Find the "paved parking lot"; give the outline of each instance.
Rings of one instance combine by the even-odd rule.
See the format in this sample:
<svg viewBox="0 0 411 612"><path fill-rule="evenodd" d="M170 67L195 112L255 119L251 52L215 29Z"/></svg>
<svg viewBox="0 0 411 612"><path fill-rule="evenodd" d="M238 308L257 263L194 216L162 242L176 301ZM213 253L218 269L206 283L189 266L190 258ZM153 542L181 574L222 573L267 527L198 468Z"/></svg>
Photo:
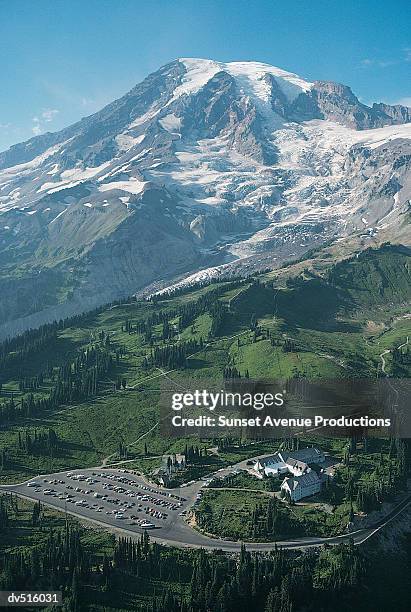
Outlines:
<svg viewBox="0 0 411 612"><path fill-rule="evenodd" d="M128 537L136 536L148 529L151 538L159 543L183 547L202 547L210 549L219 548L229 551L239 551L240 543L206 536L193 529L184 519L188 511L202 496L201 489L211 478L189 483L179 489L168 490L146 482L143 478L125 470L94 468L55 473L47 476L39 476L21 484L0 486L1 492L11 492L34 501L38 500L50 506L116 531ZM411 501L409 496L398 504L391 512L372 527L360 529L355 532L329 538L313 537L306 537L274 543L247 543L248 550L269 551L278 544L285 548L294 548L299 549L326 544L335 545L352 538L355 544L361 544L376 533L386 524L407 508ZM232 467L218 470L214 476L223 477L240 469L246 469L247 462L243 461Z"/></svg>
<svg viewBox="0 0 411 612"><path fill-rule="evenodd" d="M165 535L178 523L184 523L183 518L189 507L195 502L202 483L179 489L167 490L152 484L147 484L144 479L126 470L110 470L96 468L57 473L46 476L40 476L22 484L5 487L7 489L34 500L39 500L52 506L82 517L140 533L144 530L160 532Z"/></svg>

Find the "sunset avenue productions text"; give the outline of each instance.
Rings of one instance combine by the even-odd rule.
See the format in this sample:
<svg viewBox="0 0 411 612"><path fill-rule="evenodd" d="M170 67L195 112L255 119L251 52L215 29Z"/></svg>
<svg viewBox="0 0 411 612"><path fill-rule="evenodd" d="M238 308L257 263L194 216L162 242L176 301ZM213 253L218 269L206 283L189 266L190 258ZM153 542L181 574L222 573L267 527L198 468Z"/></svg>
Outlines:
<svg viewBox="0 0 411 612"><path fill-rule="evenodd" d="M194 417L184 417L180 414L175 414L172 418L172 425L175 427L236 427L274 427L301 428L324 427L339 427L343 428L352 427L367 427L388 428L391 424L391 419L387 418L377 418L366 416L356 417L344 416L340 416L336 418L328 418L318 415L311 418L275 418L271 416L257 416L249 418L239 417L228 417L224 415L214 416L206 415L202 415Z"/></svg>

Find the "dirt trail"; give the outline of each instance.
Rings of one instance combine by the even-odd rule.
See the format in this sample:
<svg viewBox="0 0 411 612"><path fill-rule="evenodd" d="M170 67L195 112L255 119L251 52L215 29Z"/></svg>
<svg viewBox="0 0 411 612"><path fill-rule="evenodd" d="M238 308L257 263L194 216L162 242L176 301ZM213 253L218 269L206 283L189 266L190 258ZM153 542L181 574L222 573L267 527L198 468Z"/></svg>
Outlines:
<svg viewBox="0 0 411 612"><path fill-rule="evenodd" d="M390 353L391 353L391 349L386 349L379 355L382 363L381 369L383 373L387 376L389 376L389 375L386 371L386 361L384 357L386 355ZM409 344L409 336L406 336L406 341L398 346L397 349L398 350Z"/></svg>

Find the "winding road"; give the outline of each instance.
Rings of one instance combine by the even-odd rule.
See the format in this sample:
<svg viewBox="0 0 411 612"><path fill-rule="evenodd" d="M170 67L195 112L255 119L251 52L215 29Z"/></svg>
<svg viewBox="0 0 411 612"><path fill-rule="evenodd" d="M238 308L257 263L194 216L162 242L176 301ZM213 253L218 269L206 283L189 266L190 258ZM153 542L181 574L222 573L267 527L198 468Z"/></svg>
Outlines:
<svg viewBox="0 0 411 612"><path fill-rule="evenodd" d="M67 471L39 476L35 480L42 483L40 488L27 487L29 480L22 483L9 485L0 485L0 492L13 493L22 498L32 501L40 501L46 506L69 514L81 520L85 520L121 535L136 537L141 535L143 529L133 522L120 521L108 510L114 508L101 500L106 491L104 487L106 475L112 475L114 479L123 478L126 471L106 466L112 455L108 455L100 467L73 470L90 478L98 476L95 484L89 485L98 496L93 500L103 505L99 513L89 505L85 507L67 503ZM178 489L168 490L153 484L148 484L144 477L128 473L127 477L135 483L129 486L135 491L150 488L150 495L163 500L175 496L184 498L179 507L168 512L167 520L157 524L157 528L150 531L150 538L160 544L183 548L219 549L229 552L237 552L241 546L240 542L208 536L191 527L186 521L181 512L186 513L195 503L201 490L214 475L198 480ZM352 540L355 545L361 545L398 517L411 504L411 495L407 495L386 516L382 517L372 525L352 532L332 537L307 537L271 542L245 542L249 551L272 551L277 546L288 549L303 549L325 545L335 545ZM220 470L215 473L222 477L241 469L246 469L248 459L237 464ZM44 497L44 483L52 481L56 495ZM159 425L158 421L129 446L135 444ZM391 351L387 349L380 355L383 373L388 376L385 370L386 363L383 356ZM124 502L130 502L130 495L119 493L115 494ZM174 370L149 377L148 379L166 376ZM406 340L399 348L406 346L409 342L408 336ZM83 493L76 493L76 497L83 497ZM138 387L145 379L133 386ZM243 334L238 334L230 338L235 338Z"/></svg>
<svg viewBox="0 0 411 612"><path fill-rule="evenodd" d="M183 499L179 508L169 511L167 520L156 524L158 528L150 531L150 538L160 544L182 548L220 549L229 552L234 552L240 549L242 543L208 536L191 527L180 513L183 511L187 512L194 504L200 491L211 477L199 480L179 489L168 490L149 483L142 477L116 469L104 469L100 467L74 471L87 477L98 476L97 484L88 485L83 483L83 486L90 487L99 495L98 499L87 498L87 502L96 501L107 511L96 515L96 510L91 507L80 507L73 504L68 505L66 501L58 498L58 494L67 495L67 473L63 472L37 477L36 482L52 481L57 495L52 497L44 497L44 485L36 490L27 486L27 482L11 485L0 485L0 491L12 493L31 501L41 501L45 506L65 512L81 520L85 520L123 536L139 537L143 531L136 523L116 520L114 514L108 514L108 509L114 508L101 500L101 496L108 493L104 486L106 476L101 478L102 471L111 478L130 478L133 484L123 485L135 491L149 487L151 495L163 500L168 500L170 493ZM248 550L261 552L273 550L277 546L288 549L303 549L325 545L336 545L352 539L355 545L361 545L398 517L411 504L411 495L407 495L389 513L370 526L348 533L332 537L307 537L269 542L245 542ZM245 461L219 471L218 475L222 477L244 467ZM121 501L130 502L130 497L125 493L114 493ZM65 483L53 483L57 479ZM80 493L73 493L78 497ZM85 497L83 492L80 497Z"/></svg>
<svg viewBox="0 0 411 612"><path fill-rule="evenodd" d="M384 357L386 355L390 353L391 353L391 349L385 349L380 355L381 362L382 362L381 370L386 376L390 376L389 375L386 371L386 361ZM407 341L403 343L398 346L397 349L398 350L409 344L409 338L407 335L406 340Z"/></svg>

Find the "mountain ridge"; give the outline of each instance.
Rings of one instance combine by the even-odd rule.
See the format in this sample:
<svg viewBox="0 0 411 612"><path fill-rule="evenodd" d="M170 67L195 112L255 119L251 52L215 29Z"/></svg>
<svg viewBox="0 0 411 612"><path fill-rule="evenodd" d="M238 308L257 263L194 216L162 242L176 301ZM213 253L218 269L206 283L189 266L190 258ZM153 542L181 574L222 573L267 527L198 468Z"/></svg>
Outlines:
<svg viewBox="0 0 411 612"><path fill-rule="evenodd" d="M257 62L221 62L185 58L168 63L100 111L56 133L37 136L0 154L0 286L6 296L0 312L0 325L44 311L45 318L57 311L78 311L143 289L149 285L218 265L229 272L277 266L328 240L351 240L353 236L364 246L394 237L404 225L409 204L411 152L411 109L379 103L369 107L361 104L348 86L328 81L306 82L295 74ZM27 296L39 277L46 279L35 302L27 302ZM16 304L10 294L21 291L25 297ZM401 229L402 240L410 233Z"/></svg>
<svg viewBox="0 0 411 612"><path fill-rule="evenodd" d="M203 63L207 62L221 68L223 72L225 67L236 66L254 66L262 73L275 76L283 82L291 79L292 84L294 80L294 88L301 88L301 93L309 91L316 86L325 93L331 93L341 95L353 103L357 103L371 111L375 109L378 113L386 114L386 122L391 119L392 123L386 123L386 125L407 123L411 121L411 108L399 104L391 105L381 102L374 102L372 108L360 103L350 87L334 81L318 80L311 83L302 79L294 73L289 72L262 62L230 62L226 63L196 58L178 58L165 65L156 72L151 74L121 97L105 106L99 111L83 118L71 125L56 132L48 132L33 137L26 141L13 145L4 151L0 151L0 170L11 166L14 154L21 150L23 145L30 150L35 143L44 143L44 150L57 143L55 136L59 135L68 134L76 128L82 127L94 118L103 119L105 114L115 109L119 102L132 97L141 85L151 85L153 75L160 75L172 68L167 76L176 77L182 77L190 71L184 69L184 62L198 62ZM206 84L217 72L209 71L207 80L200 87ZM20 163L30 162L33 157L21 158ZM31 155L30 151L26 151L27 156Z"/></svg>

